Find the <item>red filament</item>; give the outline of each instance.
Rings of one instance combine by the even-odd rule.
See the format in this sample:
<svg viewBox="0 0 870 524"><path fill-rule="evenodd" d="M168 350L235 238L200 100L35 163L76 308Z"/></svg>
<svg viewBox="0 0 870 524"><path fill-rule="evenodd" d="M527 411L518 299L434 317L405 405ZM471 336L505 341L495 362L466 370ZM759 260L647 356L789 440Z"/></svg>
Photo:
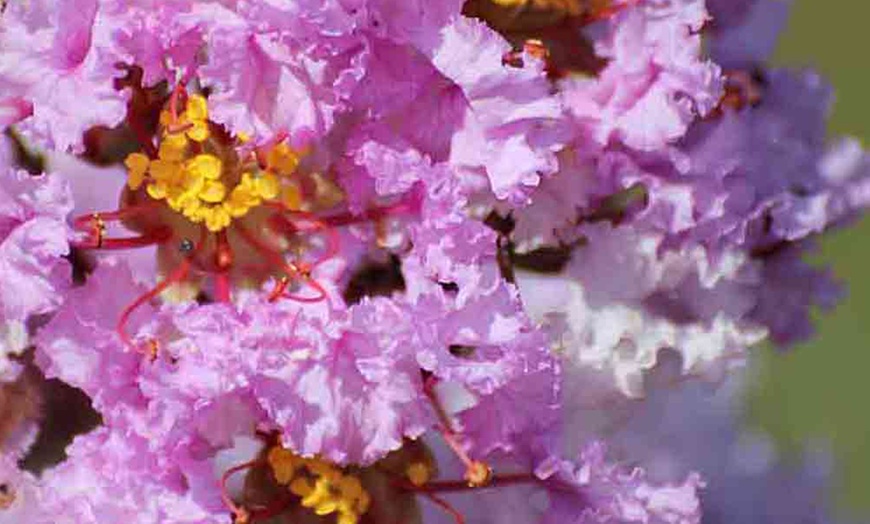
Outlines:
<svg viewBox="0 0 870 524"><path fill-rule="evenodd" d="M197 245L188 253L182 261L170 274L170 275L159 283L153 288L136 298L131 304L124 308L118 322L116 330L122 342L129 348L136 348L126 330L126 326L133 313L140 307L153 299L174 284L182 282L186 280L190 270L193 258L204 242L205 236L205 230L203 227L201 237Z"/></svg>

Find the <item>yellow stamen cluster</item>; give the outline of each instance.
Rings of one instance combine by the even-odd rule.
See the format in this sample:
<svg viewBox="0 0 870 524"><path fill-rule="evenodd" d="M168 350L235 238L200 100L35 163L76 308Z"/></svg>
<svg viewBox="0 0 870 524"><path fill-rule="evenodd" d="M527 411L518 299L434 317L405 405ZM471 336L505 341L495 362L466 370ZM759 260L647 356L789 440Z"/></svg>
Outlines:
<svg viewBox="0 0 870 524"><path fill-rule="evenodd" d="M297 210L302 206L302 192L299 183L290 178L299 163L299 154L283 143L277 144L268 151L266 169L262 170L255 164L245 164L235 173L230 173L220 155L214 148L208 121L208 110L205 99L199 95L191 95L181 115L174 115L169 111L162 111L160 121L163 129L156 160L141 153L133 153L124 161L128 171L128 185L131 190L138 190L144 183L147 194L153 199L165 201L170 208L182 214L194 223L202 223L213 233L227 228L233 219L242 217L265 201L280 200L288 209Z"/></svg>
<svg viewBox="0 0 870 524"><path fill-rule="evenodd" d="M367 512L371 503L371 498L357 477L344 473L334 465L320 458L306 458L300 457L281 447L273 447L268 454L268 460L278 484L287 485L290 492L301 498L301 505L312 510L317 516L325 516L335 513L337 517L337 524L357 524L361 516Z"/></svg>

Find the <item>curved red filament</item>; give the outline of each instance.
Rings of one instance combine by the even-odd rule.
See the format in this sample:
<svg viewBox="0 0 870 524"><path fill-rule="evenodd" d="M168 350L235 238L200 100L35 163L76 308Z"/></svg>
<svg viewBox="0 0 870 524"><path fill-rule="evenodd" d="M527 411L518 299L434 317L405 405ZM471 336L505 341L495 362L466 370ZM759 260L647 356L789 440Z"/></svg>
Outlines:
<svg viewBox="0 0 870 524"><path fill-rule="evenodd" d="M129 321L130 317L133 313L137 309L157 296L172 285L185 280L189 272L190 266L190 261L186 259L167 277L150 290L137 298L123 310L117 325L116 330L123 343L129 348L136 348L126 331L126 325Z"/></svg>
<svg viewBox="0 0 870 524"><path fill-rule="evenodd" d="M234 522L238 524L247 523L251 522L251 513L245 508L236 504L229 495L227 488L227 482L231 476L238 472L249 469L259 464L259 461L255 460L234 466L225 471L221 477L220 482L220 488L221 498L223 502L232 513L234 517Z"/></svg>
<svg viewBox="0 0 870 524"><path fill-rule="evenodd" d="M322 285L310 276L310 266L303 265L289 264L285 261L283 255L269 246L253 235L240 223L235 226L243 240L260 253L274 266L278 267L284 275L270 294L269 300L273 302L279 298L285 298L307 303L318 302L327 298L326 292ZM310 297L287 294L285 292L290 283L297 279L301 279L318 292L316 296Z"/></svg>
<svg viewBox="0 0 870 524"><path fill-rule="evenodd" d="M186 280L191 268L192 262L196 254L203 244L205 239L205 228L195 248L189 252L178 266L163 280L150 290L136 298L131 304L124 308L116 326L116 331L119 337L126 347L135 349L133 342L126 330L126 326L134 312L140 307L158 296L172 285ZM152 343L147 352L152 358L156 357L156 349Z"/></svg>
<svg viewBox="0 0 870 524"><path fill-rule="evenodd" d="M328 299L327 293L323 286L316 280L306 276L304 281L318 294L314 296L307 296L289 293L285 293L286 288L289 281L282 279L271 293L269 300L273 302L280 298L283 298L303 303L316 303Z"/></svg>
<svg viewBox="0 0 870 524"><path fill-rule="evenodd" d="M451 516L457 524L465 524L465 520L462 514L457 510L447 501L431 493L424 493L425 496Z"/></svg>
<svg viewBox="0 0 870 524"><path fill-rule="evenodd" d="M266 464L261 460L258 459L234 466L230 468L221 476L220 483L220 488L221 498L225 506L230 510L234 517L234 524L253 523L265 520L271 519L283 513L293 504L296 498L287 491L284 496L278 498L267 506L261 507L247 507L236 504L229 495L227 487L227 483L230 477L239 472Z"/></svg>
<svg viewBox="0 0 870 524"><path fill-rule="evenodd" d="M317 233L322 232L326 233L327 243L325 251L315 261L310 264L311 268L314 268L338 255L340 248L340 238L336 229L326 224L314 215L309 213L295 212L293 216L300 216L311 223L312 227L308 228L300 227L300 224L292 221L281 214L274 214L270 219L270 223L277 232L287 237L291 237L299 233Z"/></svg>

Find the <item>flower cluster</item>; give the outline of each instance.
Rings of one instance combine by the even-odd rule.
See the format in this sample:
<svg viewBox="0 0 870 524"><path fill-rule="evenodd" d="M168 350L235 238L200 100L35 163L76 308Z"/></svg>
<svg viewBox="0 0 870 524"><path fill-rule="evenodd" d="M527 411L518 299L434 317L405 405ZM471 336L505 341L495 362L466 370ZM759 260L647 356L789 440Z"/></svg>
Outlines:
<svg viewBox="0 0 870 524"><path fill-rule="evenodd" d="M846 223L870 204L870 161L856 141L825 142L829 89L817 75L764 67L785 11L774 0L127 0L8 0L0 16L0 407L14 413L0 425L0 522L197 524L270 522L407 523L698 523L706 509L724 514L721 495L741 484L686 445L670 469L660 464L676 447L638 445L667 400L689 416L693 386L664 387L654 380L676 355L675 383L697 376L720 378L741 364L749 347L766 338L785 345L810 336L809 310L835 305L840 291L826 272L802 260L818 234ZM39 406L33 376L55 379L86 394L101 422L66 446L64 459L38 474L28 467ZM618 436L597 430L646 394L648 411ZM709 436L685 419L672 425L682 443ZM732 427L730 417L712 417L704 428Z"/></svg>

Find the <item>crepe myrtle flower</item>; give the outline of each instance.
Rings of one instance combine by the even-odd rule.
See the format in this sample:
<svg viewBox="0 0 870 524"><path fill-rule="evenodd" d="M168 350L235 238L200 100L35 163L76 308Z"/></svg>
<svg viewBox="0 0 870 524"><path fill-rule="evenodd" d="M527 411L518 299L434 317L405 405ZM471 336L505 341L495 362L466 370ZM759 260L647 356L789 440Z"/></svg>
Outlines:
<svg viewBox="0 0 870 524"><path fill-rule="evenodd" d="M41 523L137 522L174 524L282 522L393 523L631 523L694 524L701 521L705 480L686 463L674 474L654 476L657 456L619 456L589 422L592 412L631 403L644 410L647 379L662 368L659 355L672 350L681 357L680 381L690 374L719 378L740 363L747 347L767 338L786 344L809 335L808 307L833 305L840 295L828 276L800 259L818 233L855 217L869 202L866 154L854 140L823 144L827 88L814 75L764 70L770 40L741 43L746 32L781 20L781 8L759 1L648 0L226 1L5 1L0 28L0 125L8 136L0 149L0 381L5 392L24 382L27 365L86 394L102 422L66 447L66 459L37 475L18 466L33 438L39 395L26 390L27 406L4 427L0 468L0 520Z"/></svg>
<svg viewBox="0 0 870 524"><path fill-rule="evenodd" d="M143 138L143 151L126 156L127 179L117 210L98 211L73 218L81 237L74 244L81 249L116 250L155 245L165 277L152 289L133 301L122 315L117 328L122 339L131 344L123 329L130 312L174 285L190 300L205 286L210 286L214 300L229 302L232 287L246 280L256 287L274 275L276 283L268 295L272 301L285 297L304 302L317 302L327 299L324 287L312 275L313 270L337 254L339 240L336 227L355 219L337 214L323 220L313 212L331 207L343 199L340 189L321 174L298 170L304 146L293 147L282 135L257 145L245 137L232 136L209 120L206 98L196 94L187 96L181 86L172 93L166 109L160 110L157 139ZM139 235L112 237L111 226L120 222ZM321 245L314 249L299 245L299 237L322 237ZM297 253L307 252L306 259L285 260L284 254L295 249ZM377 212L398 212L398 207ZM305 287L297 292L290 287Z"/></svg>
<svg viewBox="0 0 870 524"><path fill-rule="evenodd" d="M537 156L521 133L528 122L558 118L559 104L546 92L545 76L532 66L525 68L502 64L503 39L482 24L463 20L454 4L392 14L398 17L421 17L426 35L408 35L384 18L385 7L375 3L364 10L329 4L303 11L288 5L278 11L290 17L281 23L268 3L243 4L231 9L215 4L181 2L170 6L133 5L127 14L111 2L92 2L75 17L65 18L33 6L12 5L6 15L13 23L3 37L46 35L50 53L62 53L67 46L76 51L69 78L114 89L115 99L126 103L122 132L138 144L124 159L127 182L114 207L86 209L77 204L73 224L78 234L72 245L80 251L128 250L156 246L159 277L152 288L122 310L117 328L120 337L132 347L124 328L132 311L160 295L186 301L202 295L211 300L230 301L233 288L257 288L271 280L270 300L328 301L331 284L316 276L355 250L346 244L360 244L358 231L345 235L352 225L371 224L380 245L388 241L393 220L414 214L419 206L420 183L395 190L376 187L373 195L356 192L377 177L354 153L359 144L395 142L388 147L405 150L420 147L426 156L443 159L454 129L483 134L502 117L517 111L517 131L504 134L505 148ZM379 70L401 58L414 72L408 86L415 94L432 79L446 85L444 99L429 100L423 114L436 114L441 103L460 108L434 137L414 136L396 120L406 94L391 100L370 88L385 80ZM33 116L21 123L23 133L37 144L52 146L59 137L51 111L61 110L53 101L36 97L40 85L11 67L0 74L16 91L36 102ZM469 53L472 42L486 42L486 74L469 75L457 69L456 52ZM92 152L102 130L91 128L58 148ZM517 90L516 101L500 102L488 90L501 84ZM252 85L248 76L262 75L281 86L280 92ZM225 47L236 37L251 44L245 53L229 53ZM112 74L104 66L107 55L118 59ZM21 55L41 61L41 55L16 46ZM116 117L94 122L91 117L86 124L116 125ZM535 88L533 98L519 97L526 84ZM441 44L426 38L429 32L447 36ZM473 158L462 163L478 170L483 159ZM471 112L460 106L456 91L469 101ZM62 129L88 129L83 121ZM342 38L326 37L338 30L348 31ZM158 25L173 12L178 20ZM65 112L64 117L75 121L78 112ZM284 99L291 92L305 99ZM165 62L151 60L160 51ZM532 159L530 167L546 163Z"/></svg>

